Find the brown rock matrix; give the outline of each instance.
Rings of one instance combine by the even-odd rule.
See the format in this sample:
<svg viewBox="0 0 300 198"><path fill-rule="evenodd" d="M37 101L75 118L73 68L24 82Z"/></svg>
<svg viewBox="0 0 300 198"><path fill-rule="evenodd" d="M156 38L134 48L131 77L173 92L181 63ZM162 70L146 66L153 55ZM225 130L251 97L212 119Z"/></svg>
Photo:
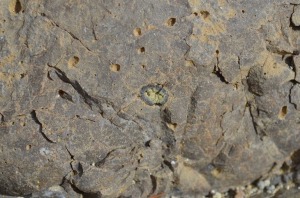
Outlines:
<svg viewBox="0 0 300 198"><path fill-rule="evenodd" d="M66 1L58 0L0 0L0 194L17 196L48 197L54 196L69 197L161 197L165 196L184 197L206 195L215 191L225 192L238 186L257 185L263 191L273 193L279 184L265 179L272 175L281 174L291 179L299 175L300 147L300 2L296 0L196 0L89 0ZM241 188L236 188L236 197L246 194Z"/></svg>

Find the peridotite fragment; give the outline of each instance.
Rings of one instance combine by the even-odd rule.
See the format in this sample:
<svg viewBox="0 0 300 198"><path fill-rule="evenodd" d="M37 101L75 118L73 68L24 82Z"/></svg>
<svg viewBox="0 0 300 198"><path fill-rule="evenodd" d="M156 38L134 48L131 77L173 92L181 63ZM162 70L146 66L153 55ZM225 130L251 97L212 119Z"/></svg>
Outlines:
<svg viewBox="0 0 300 198"><path fill-rule="evenodd" d="M141 97L143 101L147 104L151 106L154 105L162 105L166 103L168 99L168 95L166 90L160 85L148 85L143 87L142 86L140 93L141 93Z"/></svg>

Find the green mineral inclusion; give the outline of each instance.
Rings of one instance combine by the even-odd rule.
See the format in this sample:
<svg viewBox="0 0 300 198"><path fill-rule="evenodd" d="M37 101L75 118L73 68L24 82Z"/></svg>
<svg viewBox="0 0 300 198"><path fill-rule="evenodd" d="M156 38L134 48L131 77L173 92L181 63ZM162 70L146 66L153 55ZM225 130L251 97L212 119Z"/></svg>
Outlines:
<svg viewBox="0 0 300 198"><path fill-rule="evenodd" d="M168 95L166 91L162 86L158 85L146 85L148 86L144 86L141 90L141 94L142 98L147 104L151 106L154 105L162 105L167 102L168 96Z"/></svg>
<svg viewBox="0 0 300 198"><path fill-rule="evenodd" d="M147 96L149 100L151 100L153 103L158 104L162 103L162 102L164 98L163 94L159 92L161 91L159 90L158 90L155 88L151 88L147 90L146 93Z"/></svg>

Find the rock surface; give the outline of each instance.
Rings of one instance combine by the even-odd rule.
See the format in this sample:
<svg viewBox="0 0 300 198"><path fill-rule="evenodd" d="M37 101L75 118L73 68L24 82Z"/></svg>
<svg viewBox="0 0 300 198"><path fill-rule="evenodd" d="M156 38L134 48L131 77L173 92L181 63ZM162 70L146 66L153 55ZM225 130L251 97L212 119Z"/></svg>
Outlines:
<svg viewBox="0 0 300 198"><path fill-rule="evenodd" d="M294 12L292 16L292 22L293 22L295 26L300 26L300 6L295 6Z"/></svg>
<svg viewBox="0 0 300 198"><path fill-rule="evenodd" d="M67 196L90 195L96 197L156 197L166 195L183 196L206 195L213 190L225 191L235 186L245 185L282 169L282 165L292 156L291 171L298 163L300 134L300 32L297 15L300 4L298 0L228 0L168 0L134 0L130 1L118 0L89 1L1 0L0 6L0 194L16 196L40 196L44 193L58 193L63 197ZM145 91L143 87L152 87L151 91Z"/></svg>

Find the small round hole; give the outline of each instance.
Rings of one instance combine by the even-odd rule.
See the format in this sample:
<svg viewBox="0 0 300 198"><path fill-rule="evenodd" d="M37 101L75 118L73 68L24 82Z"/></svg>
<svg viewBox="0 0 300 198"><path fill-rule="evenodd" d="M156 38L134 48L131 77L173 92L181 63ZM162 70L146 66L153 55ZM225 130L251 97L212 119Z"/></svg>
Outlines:
<svg viewBox="0 0 300 198"><path fill-rule="evenodd" d="M145 52L145 48L143 47L142 47L138 49L138 53L140 54Z"/></svg>
<svg viewBox="0 0 300 198"><path fill-rule="evenodd" d="M26 150L30 150L32 147L32 145L26 145Z"/></svg>
<svg viewBox="0 0 300 198"><path fill-rule="evenodd" d="M170 26L174 26L174 25L176 22L176 18L170 18L169 20L168 18L167 25Z"/></svg>
<svg viewBox="0 0 300 198"><path fill-rule="evenodd" d="M285 118L286 116L288 111L287 106L283 106L280 111L278 117L280 120L286 119Z"/></svg>
<svg viewBox="0 0 300 198"><path fill-rule="evenodd" d="M146 146L144 147L150 147L150 144L151 140L147 140L149 141L146 141L144 145Z"/></svg>
<svg viewBox="0 0 300 198"><path fill-rule="evenodd" d="M22 8L21 4L19 0L17 0L15 6L14 11L16 12L14 13L19 13L22 9Z"/></svg>
<svg viewBox="0 0 300 198"><path fill-rule="evenodd" d="M70 58L68 62L68 66L70 67L74 67L78 64L79 60L79 57L75 56L71 58Z"/></svg>
<svg viewBox="0 0 300 198"><path fill-rule="evenodd" d="M242 10L242 13L245 13L245 10Z"/></svg>
<svg viewBox="0 0 300 198"><path fill-rule="evenodd" d="M135 28L133 32L134 36L141 36L142 32L141 33L141 28Z"/></svg>
<svg viewBox="0 0 300 198"><path fill-rule="evenodd" d="M75 176L79 173L75 170L72 171L74 176Z"/></svg>
<svg viewBox="0 0 300 198"><path fill-rule="evenodd" d="M9 10L12 14L13 13L17 14L22 11L22 6L20 0L11 0L10 4L9 5Z"/></svg>
<svg viewBox="0 0 300 198"><path fill-rule="evenodd" d="M201 11L200 13L205 20L207 17L209 17L210 13L207 11Z"/></svg>
<svg viewBox="0 0 300 198"><path fill-rule="evenodd" d="M120 65L118 64L111 64L110 66L110 70L114 72L116 72L120 71Z"/></svg>
<svg viewBox="0 0 300 198"><path fill-rule="evenodd" d="M59 90L58 93L61 97L62 96L67 92L62 91L64 90Z"/></svg>

